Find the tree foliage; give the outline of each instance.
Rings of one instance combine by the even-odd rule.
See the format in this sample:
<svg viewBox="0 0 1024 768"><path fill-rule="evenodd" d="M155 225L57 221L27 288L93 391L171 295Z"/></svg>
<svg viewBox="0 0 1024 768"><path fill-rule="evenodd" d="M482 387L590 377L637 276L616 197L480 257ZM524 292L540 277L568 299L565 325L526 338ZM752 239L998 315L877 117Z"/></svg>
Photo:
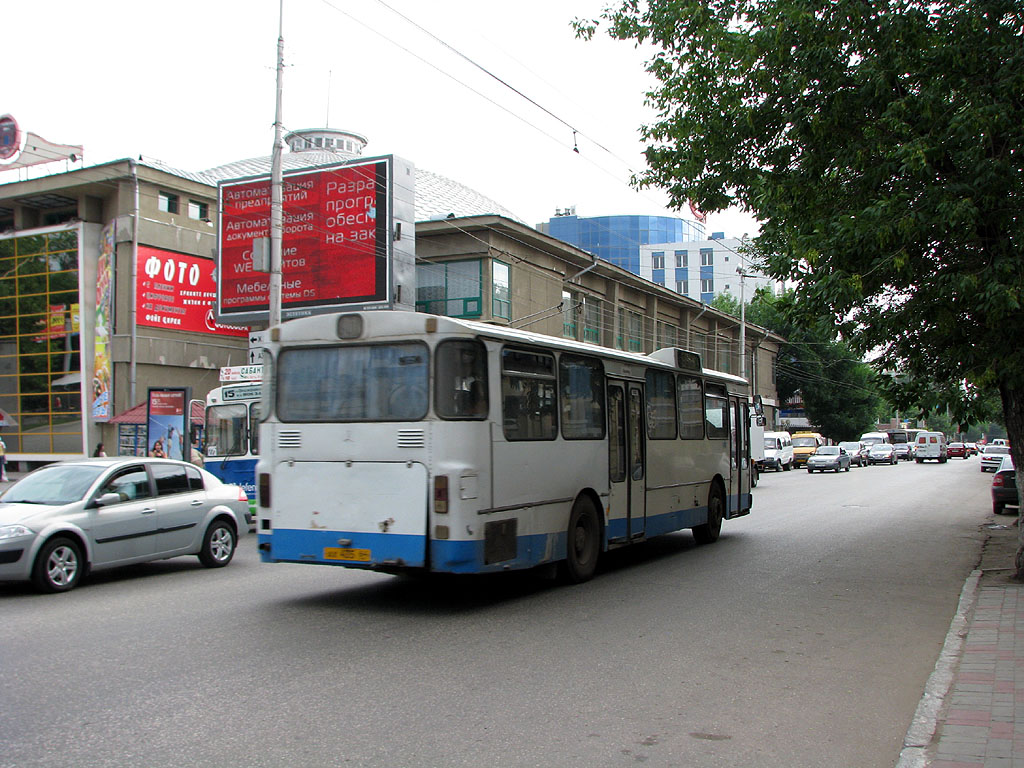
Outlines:
<svg viewBox="0 0 1024 768"><path fill-rule="evenodd" d="M612 36L654 45L648 68L658 83L648 96L658 119L643 127L648 165L637 184L665 188L679 209L691 201L707 212L739 204L763 221L757 243L768 275L799 281L800 308L810 316L834 323L857 352L874 351L878 370L900 372L901 386L891 388L898 405L946 405L957 422L968 421L988 390L998 389L1017 466L1024 466L1024 345L1010 344L1008 336L1024 326L1024 215L1024 3L1014 0L623 0L594 22L577 22L583 36L603 22Z"/></svg>

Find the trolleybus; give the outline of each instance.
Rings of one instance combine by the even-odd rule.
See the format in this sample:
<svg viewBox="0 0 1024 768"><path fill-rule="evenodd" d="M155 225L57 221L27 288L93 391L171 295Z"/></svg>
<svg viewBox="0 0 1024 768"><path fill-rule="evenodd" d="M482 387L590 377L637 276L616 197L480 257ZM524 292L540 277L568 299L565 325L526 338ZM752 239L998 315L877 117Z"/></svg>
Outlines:
<svg viewBox="0 0 1024 768"><path fill-rule="evenodd" d="M669 347L646 356L482 323L411 312L374 311L300 318L271 328L265 345L258 490L258 545L263 562L327 564L392 572L412 570L479 574L558 562L571 582L591 578L601 553L673 531L690 528L699 544L717 541L724 520L748 514L751 508L748 385L740 377L703 369L697 354Z"/></svg>
<svg viewBox="0 0 1024 768"><path fill-rule="evenodd" d="M258 430L261 389L261 366L242 366L222 370L221 378L238 376L247 378L225 383L209 392L206 399L203 455L205 468L224 482L240 486L245 490L250 502L250 511L255 518L256 496L255 472L259 449Z"/></svg>

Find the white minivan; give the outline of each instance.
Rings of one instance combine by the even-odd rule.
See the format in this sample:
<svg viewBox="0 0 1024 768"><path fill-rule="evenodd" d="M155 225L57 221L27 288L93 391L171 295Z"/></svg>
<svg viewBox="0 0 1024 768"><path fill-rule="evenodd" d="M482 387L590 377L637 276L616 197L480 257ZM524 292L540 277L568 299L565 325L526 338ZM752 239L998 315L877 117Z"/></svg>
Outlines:
<svg viewBox="0 0 1024 768"><path fill-rule="evenodd" d="M793 448L791 435L787 432L764 432L764 458L758 462L758 469L763 471L769 469L788 471L793 468Z"/></svg>
<svg viewBox="0 0 1024 768"><path fill-rule="evenodd" d="M922 463L925 459L934 460L944 464L947 460L947 446L944 432L920 432L917 436L914 448L914 457L917 463Z"/></svg>

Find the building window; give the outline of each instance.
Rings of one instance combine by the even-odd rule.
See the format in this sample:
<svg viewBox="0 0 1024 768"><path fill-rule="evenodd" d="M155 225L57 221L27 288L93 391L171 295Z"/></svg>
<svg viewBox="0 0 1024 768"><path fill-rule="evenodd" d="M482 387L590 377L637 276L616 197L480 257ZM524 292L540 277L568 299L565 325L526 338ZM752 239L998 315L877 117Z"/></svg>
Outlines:
<svg viewBox="0 0 1024 768"><path fill-rule="evenodd" d="M158 207L160 211L173 214L179 213L179 197L171 193L161 191L158 195Z"/></svg>
<svg viewBox="0 0 1024 768"><path fill-rule="evenodd" d="M11 418L3 433L7 453L62 454L80 453L82 449L82 391L80 355L78 233L76 229L23 236L0 237L0 360L0 406ZM93 341L90 337L88 347L91 356Z"/></svg>
<svg viewBox="0 0 1024 768"><path fill-rule="evenodd" d="M662 322L660 324L660 335L659 344L660 348L669 348L677 346L678 332L678 328L671 324Z"/></svg>
<svg viewBox="0 0 1024 768"><path fill-rule="evenodd" d="M688 295L688 280L676 280L676 291L683 295Z"/></svg>
<svg viewBox="0 0 1024 768"><path fill-rule="evenodd" d="M587 296L583 300L583 340L591 343L600 344L601 334L601 311L600 300Z"/></svg>
<svg viewBox="0 0 1024 768"><path fill-rule="evenodd" d="M617 339L617 348L635 352L643 352L643 317L638 313L619 308L619 333Z"/></svg>
<svg viewBox="0 0 1024 768"><path fill-rule="evenodd" d="M510 286L510 265L494 260L492 264L492 316L498 318L511 319Z"/></svg>
<svg viewBox="0 0 1024 768"><path fill-rule="evenodd" d="M712 293L714 290L714 278L708 278L706 279L701 279L701 293Z"/></svg>
<svg viewBox="0 0 1024 768"><path fill-rule="evenodd" d="M420 264L416 266L417 281L417 296L416 307L418 311L453 317L480 317L482 313L482 262L478 260Z"/></svg>
<svg viewBox="0 0 1024 768"><path fill-rule="evenodd" d="M577 339L577 326L576 319L578 302L569 291L562 291L563 336L567 338Z"/></svg>
<svg viewBox="0 0 1024 768"><path fill-rule="evenodd" d="M683 268L688 266L688 255L686 250L677 250L674 252L675 256L675 264L676 268Z"/></svg>
<svg viewBox="0 0 1024 768"><path fill-rule="evenodd" d="M700 249L701 259L701 266L712 266L714 262L714 253L713 249Z"/></svg>
<svg viewBox="0 0 1024 768"><path fill-rule="evenodd" d="M658 252L652 252L652 269L665 269L665 254L662 250Z"/></svg>
<svg viewBox="0 0 1024 768"><path fill-rule="evenodd" d="M188 215L190 219L199 220L209 220L209 207L207 203L193 200L189 200L188 207Z"/></svg>

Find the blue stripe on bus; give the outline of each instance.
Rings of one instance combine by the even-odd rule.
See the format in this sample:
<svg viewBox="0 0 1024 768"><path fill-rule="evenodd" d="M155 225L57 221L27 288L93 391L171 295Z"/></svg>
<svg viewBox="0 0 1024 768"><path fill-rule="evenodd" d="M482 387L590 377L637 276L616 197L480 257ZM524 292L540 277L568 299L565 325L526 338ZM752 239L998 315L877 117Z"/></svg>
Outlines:
<svg viewBox="0 0 1024 768"><path fill-rule="evenodd" d="M268 562L285 561L289 562L329 564L356 567L400 563L407 567L422 567L425 563L426 535L361 532L357 533L333 531L279 528L275 529L272 536L260 537L260 543L270 542L271 548L269 553L261 551L261 558ZM325 559L324 552L327 548L369 549L372 558L370 562ZM344 545L339 543L339 539L347 540Z"/></svg>
<svg viewBox="0 0 1024 768"><path fill-rule="evenodd" d="M270 543L270 553L260 550L262 561L329 564L364 568L400 562L407 567L424 567L426 537L406 534L358 533L296 529L276 529L272 535L259 535L259 544ZM516 559L485 564L485 542L481 540L434 540L429 541L431 570L440 572L470 574L529 567L563 559L566 551L566 532L553 532L516 537ZM644 532L647 538L694 527L707 522L707 506L703 506L647 517ZM328 560L324 558L324 548L340 547L339 538L347 540L346 548L371 550L371 562ZM627 534L625 518L608 520L606 535L608 539L625 538ZM744 494L745 508L749 509L751 495Z"/></svg>

